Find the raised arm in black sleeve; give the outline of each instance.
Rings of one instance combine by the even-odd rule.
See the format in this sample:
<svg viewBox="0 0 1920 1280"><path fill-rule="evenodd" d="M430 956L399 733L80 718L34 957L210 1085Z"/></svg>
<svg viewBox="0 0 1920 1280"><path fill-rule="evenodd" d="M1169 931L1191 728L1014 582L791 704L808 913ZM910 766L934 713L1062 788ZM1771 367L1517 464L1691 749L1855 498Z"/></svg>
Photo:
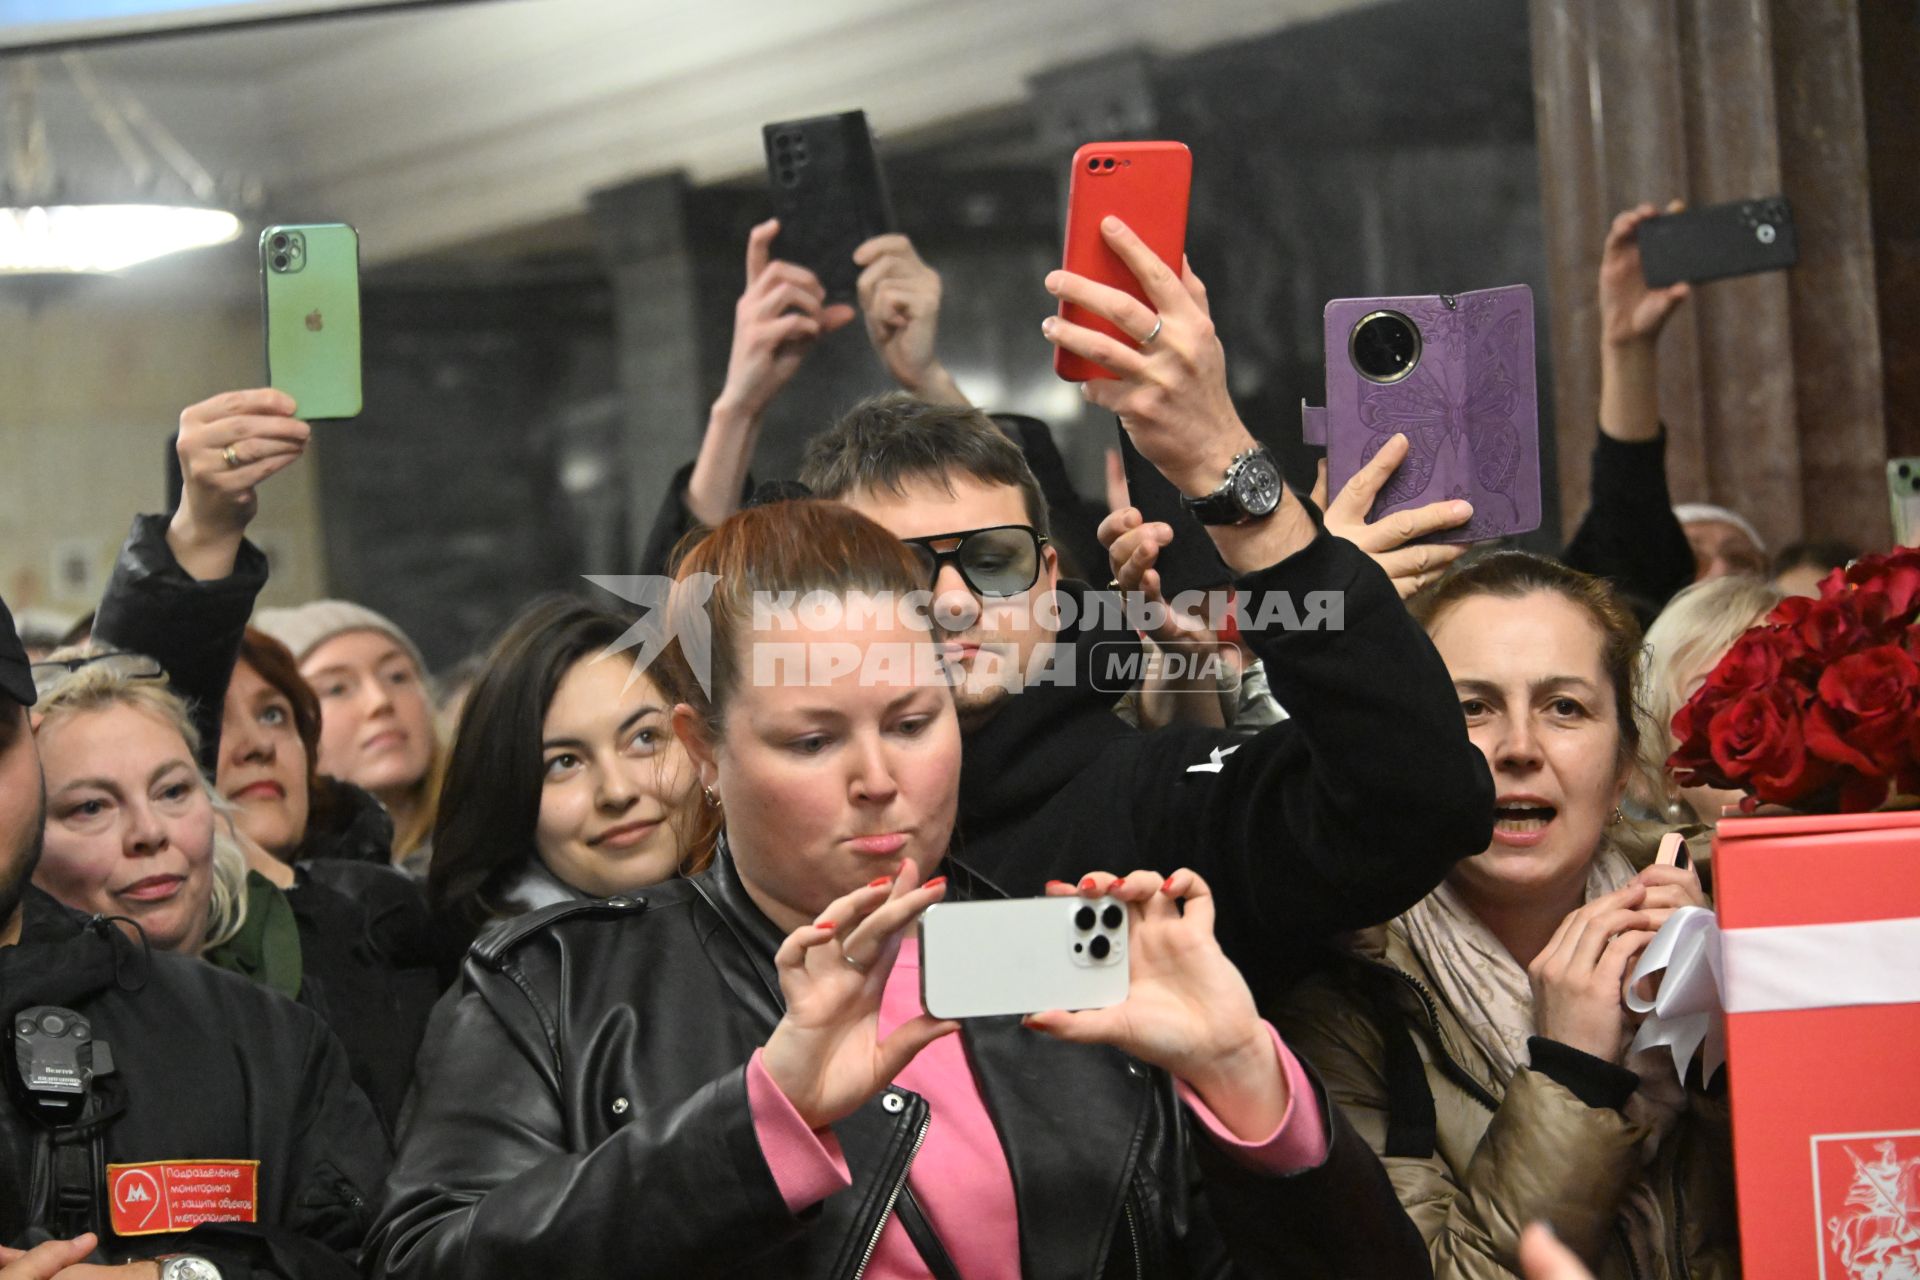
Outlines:
<svg viewBox="0 0 1920 1280"><path fill-rule="evenodd" d="M1664 428L1654 440L1626 442L1598 432L1591 466L1589 507L1562 558L1569 566L1610 580L1625 594L1644 628L1674 594L1694 581L1694 554L1673 511L1665 467L1666 434Z"/></svg>
<svg viewBox="0 0 1920 1280"><path fill-rule="evenodd" d="M1248 970L1244 956L1288 957L1342 932L1389 920L1431 892L1458 859L1484 851L1493 833L1494 790L1484 755L1470 740L1449 675L1430 639L1410 616L1382 569L1352 544L1323 531L1307 548L1236 583L1250 615L1242 636L1264 664L1287 719L1247 739L1201 731L1148 734L1130 787L1142 846L1190 859L1216 886L1222 946ZM1283 625L1287 612L1298 613L1300 626Z"/></svg>
<svg viewBox="0 0 1920 1280"><path fill-rule="evenodd" d="M269 574L265 555L251 543L242 541L233 574L217 580L196 581L179 564L167 542L168 517L163 515L136 516L100 604L93 632L97 645L145 654L160 661L174 690L187 700L201 742L200 763L210 774L216 767L224 701L245 628Z"/></svg>

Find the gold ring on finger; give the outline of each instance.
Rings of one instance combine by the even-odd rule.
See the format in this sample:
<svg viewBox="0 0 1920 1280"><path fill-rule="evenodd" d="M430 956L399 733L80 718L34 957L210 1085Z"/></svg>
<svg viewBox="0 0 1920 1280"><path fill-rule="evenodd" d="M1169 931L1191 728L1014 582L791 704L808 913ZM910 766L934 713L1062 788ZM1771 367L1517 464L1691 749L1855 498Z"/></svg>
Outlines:
<svg viewBox="0 0 1920 1280"><path fill-rule="evenodd" d="M241 460L237 454L233 445L229 444L222 450L222 456L228 468L237 468L241 465Z"/></svg>

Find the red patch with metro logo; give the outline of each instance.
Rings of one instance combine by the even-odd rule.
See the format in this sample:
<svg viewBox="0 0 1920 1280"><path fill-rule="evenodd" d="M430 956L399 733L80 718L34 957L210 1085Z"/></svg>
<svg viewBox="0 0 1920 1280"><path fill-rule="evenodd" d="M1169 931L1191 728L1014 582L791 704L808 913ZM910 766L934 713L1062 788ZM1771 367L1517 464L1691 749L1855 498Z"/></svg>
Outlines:
<svg viewBox="0 0 1920 1280"><path fill-rule="evenodd" d="M258 1160L232 1161L162 1161L107 1165L107 1185L113 1229L121 1237L183 1232L201 1224L231 1222L254 1223L258 1221Z"/></svg>

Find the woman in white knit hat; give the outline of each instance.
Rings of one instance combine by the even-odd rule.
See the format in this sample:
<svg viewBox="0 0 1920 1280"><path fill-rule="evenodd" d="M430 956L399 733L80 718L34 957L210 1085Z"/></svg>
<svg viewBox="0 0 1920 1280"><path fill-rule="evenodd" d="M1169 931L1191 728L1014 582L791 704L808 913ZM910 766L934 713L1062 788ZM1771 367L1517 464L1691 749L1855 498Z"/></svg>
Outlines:
<svg viewBox="0 0 1920 1280"><path fill-rule="evenodd" d="M424 660L411 639L388 618L368 608L341 600L322 600L293 608L259 610L253 625L287 645L320 700L322 720L318 767L321 773L353 784L377 796L392 814L395 826L394 861L417 873L425 870L446 755L434 719Z"/></svg>

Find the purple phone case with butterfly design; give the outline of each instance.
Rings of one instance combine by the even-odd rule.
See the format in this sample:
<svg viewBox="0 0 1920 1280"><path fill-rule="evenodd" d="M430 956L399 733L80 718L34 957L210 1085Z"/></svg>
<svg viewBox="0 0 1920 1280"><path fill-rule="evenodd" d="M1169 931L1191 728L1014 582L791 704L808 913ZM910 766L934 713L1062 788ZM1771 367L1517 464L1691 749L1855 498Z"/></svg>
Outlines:
<svg viewBox="0 0 1920 1280"><path fill-rule="evenodd" d="M1327 447L1329 493L1336 493L1397 432L1409 436L1409 453L1378 496L1368 520L1435 501L1465 497L1475 513L1468 526L1435 534L1419 541L1456 543L1475 542L1533 530L1541 524L1540 468L1532 293L1526 285L1520 285L1455 295L1335 300L1324 309L1327 407L1303 409L1306 442ZM1397 383L1381 384L1362 377L1349 357L1349 337L1359 320L1382 309L1401 313L1419 329L1422 347L1415 368Z"/></svg>

